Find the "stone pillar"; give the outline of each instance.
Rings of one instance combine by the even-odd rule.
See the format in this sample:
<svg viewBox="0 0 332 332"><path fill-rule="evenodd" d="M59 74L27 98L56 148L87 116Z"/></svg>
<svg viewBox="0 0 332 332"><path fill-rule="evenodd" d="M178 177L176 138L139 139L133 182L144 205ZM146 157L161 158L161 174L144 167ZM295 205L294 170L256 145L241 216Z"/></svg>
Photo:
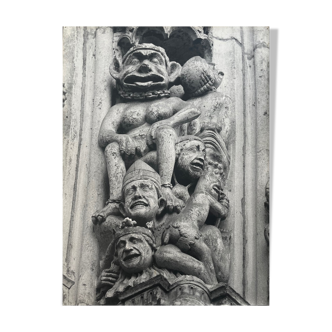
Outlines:
<svg viewBox="0 0 332 332"><path fill-rule="evenodd" d="M265 215L264 205L265 199L265 186L269 178L269 29L265 27L213 27L209 35L213 42L213 62L225 73L222 85L217 89L229 97L230 129L228 147L231 158L231 163L227 186L227 194L230 200L230 214L220 227L230 236L231 250L231 268L229 284L236 292L252 305L268 305L268 282L269 278L268 247L264 237ZM63 27L63 34L63 162L63 177L64 181L63 194L63 289L65 305L91 305L95 303L95 294L96 280L99 273L99 252L91 216L95 211L103 207L108 197L108 183L103 151L98 145L98 134L101 123L111 105L111 77L108 69L113 57L113 29L109 27Z"/></svg>
<svg viewBox="0 0 332 332"><path fill-rule="evenodd" d="M99 273L98 246L91 220L91 214L105 203L107 192L105 185L107 177L103 151L98 145L98 134L101 122L111 105L111 80L108 69L112 59L112 39L113 33L111 28L84 28L64 27L63 32L64 74L64 91L65 95L64 110L64 193L63 260L64 285L64 305L92 305L95 300L95 291L97 274Z"/></svg>

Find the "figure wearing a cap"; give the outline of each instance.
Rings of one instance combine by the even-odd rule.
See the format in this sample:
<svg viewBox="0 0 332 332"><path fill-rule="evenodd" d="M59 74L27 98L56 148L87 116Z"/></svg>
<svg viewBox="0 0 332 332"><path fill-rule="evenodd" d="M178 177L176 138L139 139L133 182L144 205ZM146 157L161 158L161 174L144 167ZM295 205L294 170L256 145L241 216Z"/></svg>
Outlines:
<svg viewBox="0 0 332 332"><path fill-rule="evenodd" d="M174 129L197 118L201 114L198 110L190 106L190 104L176 97L169 97L168 86L176 81L180 75L181 67L178 63L169 61L164 49L151 44L141 44L131 48L124 56L121 65L116 58L110 68L111 75L116 79L118 92L125 102L112 106L104 119L99 132L99 145L105 148L105 152L110 188L110 196L106 206L101 210L96 212L92 218L94 223L103 222L108 215L117 213L121 197L122 181L128 167L136 160L146 155L152 150L156 150L158 154L158 166L161 179L161 189L167 202L168 212L179 212L184 204L173 195L171 182L175 160L175 144L177 135Z"/></svg>
<svg viewBox="0 0 332 332"><path fill-rule="evenodd" d="M128 289L146 281L156 276L161 275L171 282L176 279L176 275L164 269L160 269L155 265L153 256L156 249L154 236L149 228L137 226L135 221L125 217L119 230L115 234L115 238L108 247L104 263L106 267L101 274L97 288L97 298L101 304L105 304L105 296L112 301L116 300L116 295Z"/></svg>
<svg viewBox="0 0 332 332"><path fill-rule="evenodd" d="M119 208L123 216L129 217L137 222L139 226L143 226L148 222L155 221L156 219L162 212L166 206L166 201L163 196L160 177L158 173L143 161L138 160L129 168L124 178L122 187L123 197L123 202L120 203Z"/></svg>

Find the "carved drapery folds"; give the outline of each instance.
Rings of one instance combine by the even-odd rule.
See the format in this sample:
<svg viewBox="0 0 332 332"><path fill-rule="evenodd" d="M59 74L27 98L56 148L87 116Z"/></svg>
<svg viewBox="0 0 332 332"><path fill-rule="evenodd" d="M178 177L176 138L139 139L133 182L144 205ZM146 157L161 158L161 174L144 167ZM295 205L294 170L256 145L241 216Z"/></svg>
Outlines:
<svg viewBox="0 0 332 332"><path fill-rule="evenodd" d="M229 244L225 239L224 220L228 217L229 201L225 190L231 162L228 150L228 141L230 130L230 100L217 90L225 75L212 64L212 41L207 27L121 27L114 29L113 49L114 53L113 62L110 66L110 73L116 82L117 102L111 108L103 120L99 134L99 144L104 150L109 182L109 198L103 208L95 212L92 217L99 243L101 258L101 271L97 288L97 299L100 304L169 304L174 305L247 304L241 297L228 287L230 264ZM224 299L214 297L223 288ZM143 300L133 301L139 295ZM149 298L147 290L151 290Z"/></svg>

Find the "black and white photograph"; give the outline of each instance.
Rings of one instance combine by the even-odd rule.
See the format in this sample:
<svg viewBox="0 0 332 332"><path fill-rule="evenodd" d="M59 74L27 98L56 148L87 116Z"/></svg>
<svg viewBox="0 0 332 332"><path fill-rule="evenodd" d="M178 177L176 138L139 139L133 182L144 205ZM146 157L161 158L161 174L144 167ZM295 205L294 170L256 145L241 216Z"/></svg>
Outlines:
<svg viewBox="0 0 332 332"><path fill-rule="evenodd" d="M130 26L126 27L63 27L63 151L64 173L63 276L63 305L244 305L269 305L269 63L270 27L150 27Z"/></svg>

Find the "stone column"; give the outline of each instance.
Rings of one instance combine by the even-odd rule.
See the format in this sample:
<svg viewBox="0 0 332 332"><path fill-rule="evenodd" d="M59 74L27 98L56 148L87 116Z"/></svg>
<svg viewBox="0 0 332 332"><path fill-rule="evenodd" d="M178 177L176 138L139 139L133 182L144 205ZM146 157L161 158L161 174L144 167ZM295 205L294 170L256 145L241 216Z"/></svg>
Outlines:
<svg viewBox="0 0 332 332"><path fill-rule="evenodd" d="M80 28L71 27L63 29L64 75L64 86L66 99L64 107L64 227L63 257L64 267L64 305L90 305L94 303L95 297L96 278L99 271L99 260L98 245L91 220L92 213L105 204L107 191L105 187L107 180L106 168L102 149L98 145L98 134L101 122L111 105L111 80L108 69L112 59L112 37L113 33L111 28Z"/></svg>
<svg viewBox="0 0 332 332"><path fill-rule="evenodd" d="M225 73L222 86L218 89L231 98L232 127L228 149L231 156L231 169L228 180L228 187L230 202L230 214L223 226L226 230L231 230L231 272L229 284L251 304L264 305L268 304L268 277L269 273L268 256L268 248L264 237L265 215L264 207L265 195L265 186L269 177L269 34L269 29L265 27L213 27L212 31L213 39L213 62Z"/></svg>

